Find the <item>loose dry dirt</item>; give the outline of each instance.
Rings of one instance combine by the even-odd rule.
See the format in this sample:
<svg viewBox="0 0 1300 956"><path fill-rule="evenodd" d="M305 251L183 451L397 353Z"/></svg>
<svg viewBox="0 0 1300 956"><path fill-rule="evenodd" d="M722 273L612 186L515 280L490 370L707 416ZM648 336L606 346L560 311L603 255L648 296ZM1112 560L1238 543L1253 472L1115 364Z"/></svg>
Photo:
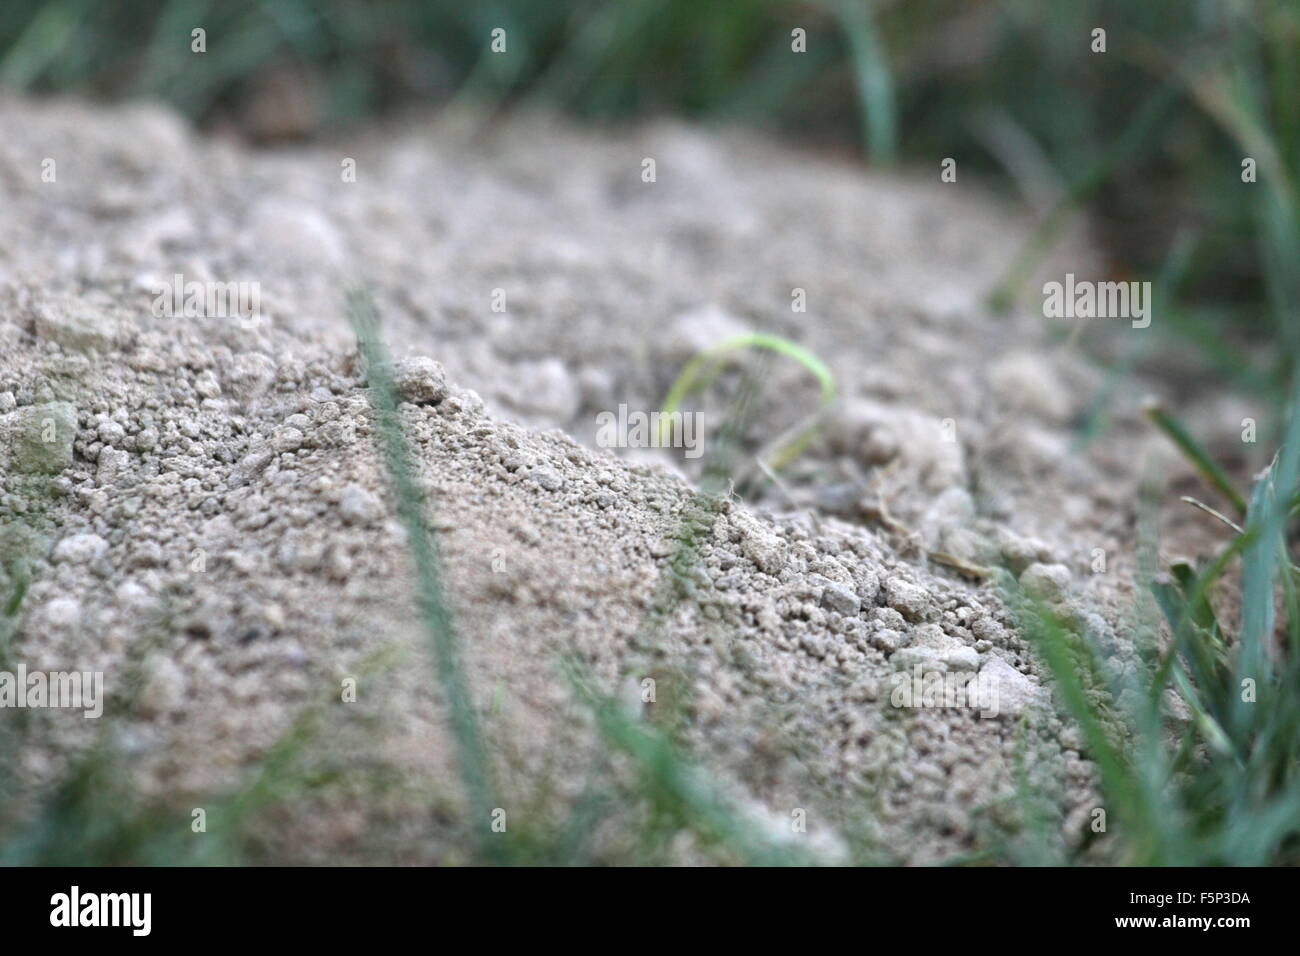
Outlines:
<svg viewBox="0 0 1300 956"><path fill-rule="evenodd" d="M1088 344L1119 354L1148 332L1101 319L1067 342L1030 305L994 315L983 298L1031 230L1024 213L962 181L875 172L738 133L660 124L622 131L582 131L546 116L486 124L456 113L304 148L258 151L197 135L164 109L0 100L0 510L8 578L26 561L33 581L19 612L12 656L34 670L100 670L131 713L99 722L46 711L21 766L32 782L54 778L73 747L114 745L143 793L184 809L240 784L307 707L318 713L317 759L366 780L302 792L264 838L272 860L462 860L466 823L451 737L414 608L410 562L376 446L368 385L344 309L345 285L369 286L403 376L403 416L445 565L462 648L511 826L549 834L593 780L629 769L605 763L592 720L559 665L575 661L643 720L670 729L705 777L755 826L788 841L796 809L806 810L810 851L829 860L933 861L980 849L1021 831L1026 785L1057 814L1050 841L1079 842L1097 804L1093 767L989 579L953 567L1003 565L1107 649L1117 669L1129 666L1140 485L1184 485L1189 473L1140 422L1138 398L1156 383L1106 380L1082 355ZM841 393L814 445L774 483L756 480L721 500L696 493L703 463L669 450L596 448L597 414L619 408L653 411L693 354L746 330L797 340L829 364ZM817 408L817 385L797 362L771 360L742 442L744 460ZM153 315L154 286L180 273L189 281L259 282L264 321ZM1001 713L891 705L892 675L918 665L997 680ZM596 860L636 860L639 807L627 805L591 836ZM1179 410L1225 442L1246 410L1222 398ZM1045 272L1097 275L1096 258L1078 237L1059 246ZM720 431L728 376L701 403L706 441ZM1166 516L1184 546L1214 539L1212 521ZM1078 426L1108 396L1100 437L1081 445ZM665 851L674 860L716 859L684 837ZM642 158L655 158L657 182L642 182ZM356 679L357 703L341 701L346 679ZM655 702L640 701L644 679L655 680Z"/></svg>

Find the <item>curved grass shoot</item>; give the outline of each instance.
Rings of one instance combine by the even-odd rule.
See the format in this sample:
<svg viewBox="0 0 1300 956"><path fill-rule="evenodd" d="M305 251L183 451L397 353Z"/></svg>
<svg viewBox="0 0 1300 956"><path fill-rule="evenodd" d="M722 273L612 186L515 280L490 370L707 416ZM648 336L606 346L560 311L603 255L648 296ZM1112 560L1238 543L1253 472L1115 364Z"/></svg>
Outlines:
<svg viewBox="0 0 1300 956"><path fill-rule="evenodd" d="M745 333L730 337L693 357L673 384L663 402L659 440L665 444L669 441L672 418L687 397L708 387L726 365L742 350L752 348L765 349L793 359L801 364L814 376L820 387L820 405L810 421L793 438L773 452L769 465L778 470L798 457L814 436L820 424L820 415L835 399L835 384L833 375L824 362L806 348L779 336L765 333Z"/></svg>

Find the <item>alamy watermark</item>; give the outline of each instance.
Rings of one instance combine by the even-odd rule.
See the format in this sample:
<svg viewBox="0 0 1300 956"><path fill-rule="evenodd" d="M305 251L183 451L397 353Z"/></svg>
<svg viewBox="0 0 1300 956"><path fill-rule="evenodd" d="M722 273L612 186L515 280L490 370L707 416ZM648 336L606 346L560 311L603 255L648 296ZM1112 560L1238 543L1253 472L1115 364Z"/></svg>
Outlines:
<svg viewBox="0 0 1300 956"><path fill-rule="evenodd" d="M99 718L103 712L104 696L103 692L104 676L102 672L54 672L28 671L25 664L19 663L16 672L0 671L0 708L59 708L82 709L85 718Z"/></svg>
<svg viewBox="0 0 1300 956"><path fill-rule="evenodd" d="M981 718L994 718L1000 714L998 676L988 671L945 671L918 662L910 671L898 671L892 674L890 702L895 708L968 708L978 710Z"/></svg>
<svg viewBox="0 0 1300 956"><path fill-rule="evenodd" d="M670 413L657 411L649 413L642 411L629 411L627 404L619 404L617 412L603 411L596 416L598 426L596 440L599 447L606 448L648 447L653 448L683 448L685 458L695 459L702 454L702 430L699 413L675 411Z"/></svg>
<svg viewBox="0 0 1300 956"><path fill-rule="evenodd" d="M151 289L154 295L152 310L155 317L216 318L237 318L243 328L252 328L262 320L260 283L256 281L239 281L225 282L186 280L180 273L173 275L171 282L155 282Z"/></svg>
<svg viewBox="0 0 1300 956"><path fill-rule="evenodd" d="M112 927L129 928L136 937L149 936L151 931L152 894L147 892L113 893L81 892L79 885L72 885L68 893L56 893L50 897L51 910L49 921L51 926L61 928L87 927L91 928Z"/></svg>
<svg viewBox="0 0 1300 956"><path fill-rule="evenodd" d="M1151 281L1133 282L1076 280L1073 273L1067 273L1064 283L1055 281L1046 283L1043 287L1044 300L1043 315L1049 318L1131 318L1133 328L1145 328L1150 325L1152 301Z"/></svg>

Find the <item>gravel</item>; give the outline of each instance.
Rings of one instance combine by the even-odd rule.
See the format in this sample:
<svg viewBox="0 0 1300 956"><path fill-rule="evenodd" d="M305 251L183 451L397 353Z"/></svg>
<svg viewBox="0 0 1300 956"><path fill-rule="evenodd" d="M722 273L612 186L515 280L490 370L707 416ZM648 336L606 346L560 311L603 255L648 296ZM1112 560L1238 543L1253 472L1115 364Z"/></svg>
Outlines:
<svg viewBox="0 0 1300 956"><path fill-rule="evenodd" d="M33 572L12 645L29 666L103 670L109 693L125 693L140 669L141 708L120 719L131 782L147 796L189 808L247 778L308 707L319 710L329 765L403 781L378 805L359 787L331 789L260 836L277 861L455 862L465 825L452 736L414 603L415 575L377 449L371 390L344 309L343 271L366 278L382 315L428 523L436 534L465 665L510 819L550 828L536 795L574 804L603 745L558 665L577 660L608 691L655 676L657 693L644 718L670 713L681 747L735 803L784 820L801 807L830 846L863 841L896 861L926 863L978 848L990 833L1015 832L1016 768L1026 765L1064 821L1095 805L1095 769L1061 741L1070 732L994 584L928 560L937 546L1007 562L1029 592L1087 610L1118 656L1131 653L1121 598L1131 591L1131 539L1108 505L1131 495L1148 441L1138 412L1118 398L1106 448L1068 460L1069 420L1092 400L1097 381L1087 364L1058 351L1047 377L1035 362L1049 347L1033 309L995 318L982 305L987 279L1009 263L1031 227L1014 209L925 179L877 174L738 134L710 135L671 124L596 134L525 116L470 138L423 124L285 152L260 153L201 138L155 106L112 108L0 99L0 166L30 173L57 143L73 144L90 179L61 162L57 192L21 173L11 184L0 226L0 523L5 594L17 555ZM783 487L718 498L699 493L703 466L672 449L595 448L596 414L622 404L653 411L687 360L726 335L753 329L797 339L831 364L843 397ZM156 316L150 281L174 276L262 282L263 321ZM888 681L913 665L997 679L1004 716L985 719L975 708L893 707ZM816 407L816 385L796 362L771 363L744 448L753 453ZM49 781L70 751L95 742L89 720L44 722L23 771L32 782ZM632 810L593 841L615 863L635 822ZM644 155L657 156L664 188L628 189ZM1070 236L1057 254L1079 273L1092 253ZM339 155L358 157L358 183L337 183ZM1106 574L1082 575L1095 548L1113 556ZM792 287L808 290L808 313L791 312ZM708 859L706 850L683 843L681 860ZM339 699L346 680L356 680L355 703Z"/></svg>

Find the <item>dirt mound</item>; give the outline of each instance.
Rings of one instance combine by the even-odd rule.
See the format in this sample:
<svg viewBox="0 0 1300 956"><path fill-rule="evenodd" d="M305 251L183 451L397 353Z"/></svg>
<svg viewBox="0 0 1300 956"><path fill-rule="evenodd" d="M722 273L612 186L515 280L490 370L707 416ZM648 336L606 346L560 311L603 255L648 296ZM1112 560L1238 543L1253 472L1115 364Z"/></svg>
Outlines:
<svg viewBox="0 0 1300 956"><path fill-rule="evenodd" d="M716 137L670 125L599 137L540 120L484 129L454 115L336 146L264 154L195 138L169 114L141 107L108 111L10 100L0 105L5 198L0 231L0 511L10 554L33 572L11 647L29 668L99 670L136 708L113 726L139 788L182 806L232 785L285 736L302 710L318 703L339 765L398 773L382 800L344 788L286 823L280 851L290 858L454 859L463 821L451 740L414 607L409 554L377 450L371 395L343 308L343 277L371 288L399 363L403 418L442 555L471 683L511 821L545 830L603 766L598 732L561 666L575 660L604 691L629 696L628 711L665 727L727 795L776 832L803 810L821 855L925 861L973 850L1018 823L1017 787L1041 790L1062 819L1052 838L1078 840L1096 799L1077 735L1057 717L1038 666L1007 615L987 568L1002 563L1123 660L1140 468L1176 475L1140 428L1131 395L1116 401L1107 440L1076 453L1072 433L1101 384L1074 351L1044 345L1040 316L988 313L982 295L1027 234L1014 212L933 180L870 174L734 134ZM702 462L669 451L594 448L599 412L656 408L684 362L731 334L778 333L825 357L842 392L815 444L776 484L759 482L744 498L698 491ZM260 283L259 318L156 315L157 289L178 274L186 281ZM795 424L816 405L816 387L797 363L774 363L743 443L752 448ZM900 706L894 694L915 667L998 690L996 706ZM47 780L95 722L53 711L40 716L47 744L24 753L26 773ZM445 825L436 839L361 843L378 814L393 835L419 832L432 806ZM615 861L628 831L612 828L598 845ZM1091 257L1077 245L1062 253L1071 271L1085 272ZM45 157L57 159L57 180L41 182ZM641 181L644 157L656 159L656 182Z"/></svg>

